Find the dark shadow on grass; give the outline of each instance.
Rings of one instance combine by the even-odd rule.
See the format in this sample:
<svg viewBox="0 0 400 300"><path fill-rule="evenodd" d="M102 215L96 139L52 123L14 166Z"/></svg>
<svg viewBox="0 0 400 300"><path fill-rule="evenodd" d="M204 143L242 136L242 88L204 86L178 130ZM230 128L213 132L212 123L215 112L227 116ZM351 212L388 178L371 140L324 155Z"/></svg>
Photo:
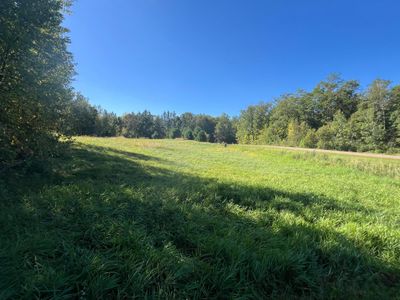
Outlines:
<svg viewBox="0 0 400 300"><path fill-rule="evenodd" d="M74 150L71 158L58 170L57 181L43 178L42 191L23 195L5 207L1 218L3 245L0 249L0 262L7 266L0 278L0 287L14 297L27 296L49 298L53 295L76 298L83 293L90 298L129 298L133 296L140 298L267 298L353 298L394 296L399 290L400 270L384 264L376 253L385 249L384 241L378 236L371 236L372 250L356 243L331 228L314 227L310 215L317 218L324 212L369 213L358 205L343 204L322 195L293 193L262 187L253 187L232 183L222 183L152 166L143 167L140 161L164 162L158 158L108 148L86 147Z"/></svg>

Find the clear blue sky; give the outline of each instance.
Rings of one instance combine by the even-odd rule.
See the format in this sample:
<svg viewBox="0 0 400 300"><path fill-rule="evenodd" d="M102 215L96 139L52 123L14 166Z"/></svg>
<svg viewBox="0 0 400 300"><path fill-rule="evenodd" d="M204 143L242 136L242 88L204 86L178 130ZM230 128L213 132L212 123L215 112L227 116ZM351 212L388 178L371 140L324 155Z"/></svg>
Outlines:
<svg viewBox="0 0 400 300"><path fill-rule="evenodd" d="M70 49L74 55L78 74L73 85L94 103L119 114L147 109L154 113L170 110L179 113L187 111L217 115L226 112L231 115L236 115L248 105L271 100L285 92L293 92L300 88L309 89L332 72L341 73L345 79L359 79L364 86L377 77L400 83L400 1L394 0L162 0L76 0L72 8L73 13L66 18L65 24L71 31L70 35L72 42Z"/></svg>

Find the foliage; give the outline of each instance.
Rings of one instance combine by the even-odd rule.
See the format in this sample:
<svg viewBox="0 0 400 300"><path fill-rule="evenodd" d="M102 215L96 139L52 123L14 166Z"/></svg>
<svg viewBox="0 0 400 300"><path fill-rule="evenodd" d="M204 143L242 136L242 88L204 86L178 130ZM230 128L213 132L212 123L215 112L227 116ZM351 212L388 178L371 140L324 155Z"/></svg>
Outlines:
<svg viewBox="0 0 400 300"><path fill-rule="evenodd" d="M179 129L180 128L170 128L168 134L168 138L173 139L181 137L181 133Z"/></svg>
<svg viewBox="0 0 400 300"><path fill-rule="evenodd" d="M280 144L294 146L300 146L310 145L314 147L317 142L319 148L352 151L396 151L395 149L400 147L400 126L400 86L391 87L389 81L377 79L370 84L365 92L359 92L359 82L352 80L344 81L337 75L331 75L327 80L319 83L311 92L301 91L294 94L286 94L276 100L273 106L266 109L264 104L249 107L242 111L239 118L237 136L239 143L250 144ZM255 111L262 111L265 113L257 115ZM315 129L315 133L309 129Z"/></svg>
<svg viewBox="0 0 400 300"><path fill-rule="evenodd" d="M331 125L332 124L328 124L321 127L320 127L316 133L317 139L318 140L317 147L321 149L335 149L334 145L335 133Z"/></svg>
<svg viewBox="0 0 400 300"><path fill-rule="evenodd" d="M196 140L196 128L198 129L200 128L205 133L206 137L206 141L210 142L214 142L215 140L214 133L215 135L216 122L215 118L212 117L207 115L201 114L196 116L195 121L196 119L196 127L194 131L194 135Z"/></svg>
<svg viewBox="0 0 400 300"><path fill-rule="evenodd" d="M316 105L318 124L325 124L333 120L335 114L339 111L344 114L346 119L350 117L357 109L359 98L357 91L359 87L359 83L353 80L347 81L342 80L337 74L331 74L326 81L323 81L318 84L311 94L313 101Z"/></svg>
<svg viewBox="0 0 400 300"><path fill-rule="evenodd" d="M207 134L202 128L198 127L196 127L194 133L194 139L197 141L202 142L206 142L207 140Z"/></svg>
<svg viewBox="0 0 400 300"><path fill-rule="evenodd" d="M189 128L185 128L183 132L183 137L188 140L193 140L194 138L192 130Z"/></svg>
<svg viewBox="0 0 400 300"><path fill-rule="evenodd" d="M97 109L91 105L86 97L79 93L77 93L74 98L68 106L67 115L64 126L64 132L70 135L94 135L96 131L96 121L98 114Z"/></svg>
<svg viewBox="0 0 400 300"><path fill-rule="evenodd" d="M158 116L154 116L153 119L152 129L151 129L153 132L151 138L161 139L166 137L166 130L163 125L163 120Z"/></svg>
<svg viewBox="0 0 400 300"><path fill-rule="evenodd" d="M305 138L307 134L310 129L306 123L301 121L300 125L297 120L293 120L289 122L287 132L287 145L291 146L295 146L299 145L301 141Z"/></svg>
<svg viewBox="0 0 400 300"><path fill-rule="evenodd" d="M218 117L187 112L179 115L174 112L164 112L161 116L153 115L149 111L127 114L120 118L88 103L87 99L80 94L76 95L70 106L71 118L67 120L65 128L69 128L66 132L71 135L115 136L122 133L125 137L166 138L177 138L194 139L198 141L251 144L271 144L351 151L387 151L396 152L400 145L400 86L391 87L389 81L379 79L372 82L365 92L359 92L359 83L353 80L345 81L336 75L332 75L326 80L321 82L310 92L301 90L293 94L285 94L273 103L263 103L252 105L241 111L239 118L232 118L225 114Z"/></svg>
<svg viewBox="0 0 400 300"><path fill-rule="evenodd" d="M255 143L260 133L266 125L268 123L271 106L271 104L267 103L261 103L258 105L254 105L250 106L246 109L241 111L237 126L237 138L240 143L248 144Z"/></svg>
<svg viewBox="0 0 400 300"><path fill-rule="evenodd" d="M333 141L332 139L334 149L347 151L349 150L355 150L353 149L352 149L351 138L351 133L344 114L339 110L334 116L332 122L327 125L331 127L331 129L334 134Z"/></svg>
<svg viewBox="0 0 400 300"><path fill-rule="evenodd" d="M64 10L68 7L67 1L57 0L39 0L35 1L4 0L0 2L0 129L0 170L11 167L29 160L50 158L58 153L58 142L65 112L65 107L72 96L70 85L71 79L74 72L71 54L67 50L68 38L66 34L67 30L62 26Z"/></svg>
<svg viewBox="0 0 400 300"><path fill-rule="evenodd" d="M314 129L310 128L307 132L303 139L300 141L300 145L301 147L310 148L317 148L318 142L318 137Z"/></svg>
<svg viewBox="0 0 400 300"><path fill-rule="evenodd" d="M99 112L96 118L95 125L95 135L98 136L103 137L107 137L116 136L120 134L120 120L115 113L110 113L103 109L99 108L98 107L98 112Z"/></svg>
<svg viewBox="0 0 400 300"><path fill-rule="evenodd" d="M145 111L137 113L138 114L133 113L127 114L122 117L123 129L123 135L126 137L132 137L136 138L141 137L151 138L151 137L154 132L153 128L154 124L154 117L150 112L145 110Z"/></svg>
<svg viewBox="0 0 400 300"><path fill-rule="evenodd" d="M222 143L229 143L227 144L235 143L236 140L235 135L236 137L235 129L233 126L232 122L227 114L222 114L218 119L218 121L215 128L215 138L217 142Z"/></svg>

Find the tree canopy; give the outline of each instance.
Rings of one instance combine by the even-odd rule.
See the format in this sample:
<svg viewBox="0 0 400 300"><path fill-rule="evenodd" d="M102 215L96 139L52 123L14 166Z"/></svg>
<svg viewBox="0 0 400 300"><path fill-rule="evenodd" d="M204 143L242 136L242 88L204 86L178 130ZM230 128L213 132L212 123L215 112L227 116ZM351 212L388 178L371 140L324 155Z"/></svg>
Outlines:
<svg viewBox="0 0 400 300"><path fill-rule="evenodd" d="M33 1L11 0L1 0L0 5L0 123L0 167L8 167L35 158L39 159L55 155L57 142L60 135L67 105L72 98L71 80L74 73L72 57L67 48L70 39L66 35L67 29L62 26L64 13L68 7L70 1L56 0L37 0Z"/></svg>

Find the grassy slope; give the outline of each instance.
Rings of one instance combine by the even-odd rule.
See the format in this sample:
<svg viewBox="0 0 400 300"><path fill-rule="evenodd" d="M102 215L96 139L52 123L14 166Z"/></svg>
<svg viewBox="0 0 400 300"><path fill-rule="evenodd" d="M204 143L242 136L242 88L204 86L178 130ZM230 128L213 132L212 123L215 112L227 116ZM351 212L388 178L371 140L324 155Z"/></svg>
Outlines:
<svg viewBox="0 0 400 300"><path fill-rule="evenodd" d="M134 140L119 138L78 138L70 158L60 161L55 176L31 174L30 178L4 178L1 194L0 212L0 298L17 297L34 298L103 297L206 298L316 297L321 298L394 297L400 293L400 187L399 178L400 162L374 159L296 153L257 146L231 146L183 141Z"/></svg>

